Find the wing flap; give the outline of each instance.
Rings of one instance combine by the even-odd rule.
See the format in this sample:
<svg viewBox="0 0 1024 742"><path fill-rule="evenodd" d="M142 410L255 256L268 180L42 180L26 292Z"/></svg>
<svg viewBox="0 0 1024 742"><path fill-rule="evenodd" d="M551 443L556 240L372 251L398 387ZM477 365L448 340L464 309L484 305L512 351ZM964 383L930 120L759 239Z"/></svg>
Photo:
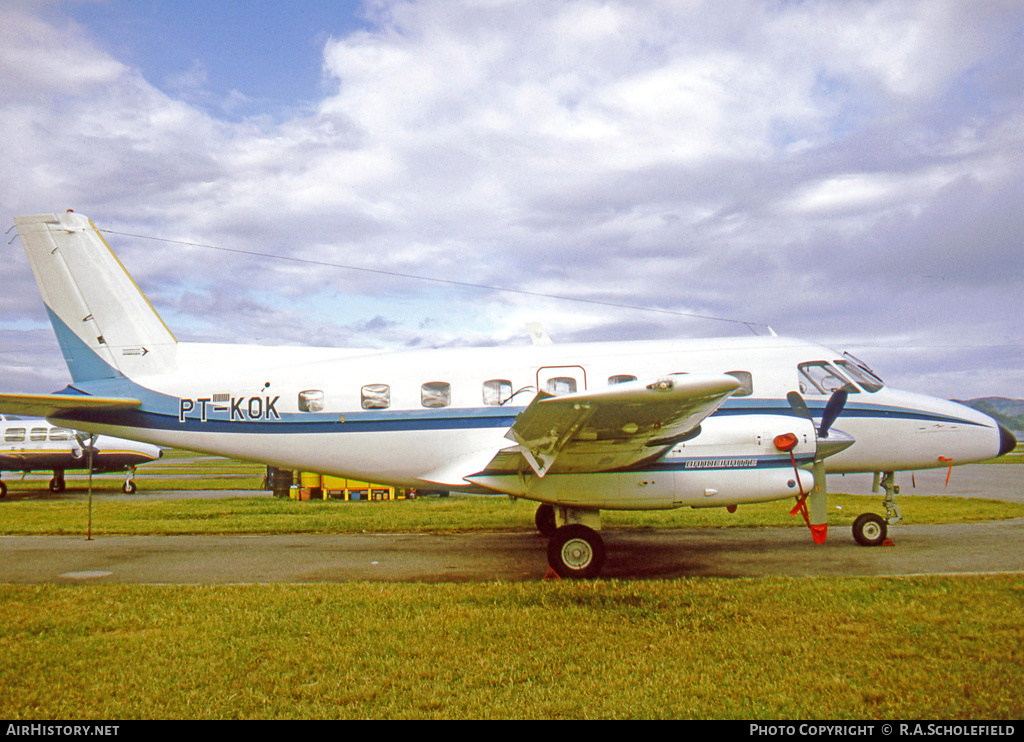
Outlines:
<svg viewBox="0 0 1024 742"><path fill-rule="evenodd" d="M626 468L658 456L662 450L695 428L741 385L735 377L724 375L679 375L661 378L652 382L631 382L592 391L556 396L540 392L519 416L505 436L516 443L493 458L486 471L507 470L510 462L509 454L518 453L538 477L551 473L578 473L608 471Z"/></svg>
<svg viewBox="0 0 1024 742"><path fill-rule="evenodd" d="M139 408L142 402L137 399L114 397L97 397L85 395L57 394L0 394L0 413L6 414L48 418L57 417L74 411L121 410Z"/></svg>

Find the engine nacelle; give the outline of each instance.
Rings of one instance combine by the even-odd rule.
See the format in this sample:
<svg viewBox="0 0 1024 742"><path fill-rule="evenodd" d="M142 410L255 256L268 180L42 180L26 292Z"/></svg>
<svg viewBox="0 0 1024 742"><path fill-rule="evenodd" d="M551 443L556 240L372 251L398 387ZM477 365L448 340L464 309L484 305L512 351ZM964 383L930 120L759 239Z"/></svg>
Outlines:
<svg viewBox="0 0 1024 742"><path fill-rule="evenodd" d="M660 465L675 471L676 500L679 506L712 507L776 500L809 492L813 486L813 474L797 467L813 464L817 443L813 422L802 418L780 415L749 415L737 416L717 415L703 421L699 435L676 445L662 458Z"/></svg>
<svg viewBox="0 0 1024 742"><path fill-rule="evenodd" d="M797 417L777 415L714 416L702 422L698 434L672 447L661 459L635 470L619 472L512 476L488 478L488 487L527 498L565 506L591 509L642 510L726 506L782 499L809 492L814 485L811 472L793 467L812 464L816 448L815 432L811 421ZM776 446L777 437L789 434L793 454Z"/></svg>

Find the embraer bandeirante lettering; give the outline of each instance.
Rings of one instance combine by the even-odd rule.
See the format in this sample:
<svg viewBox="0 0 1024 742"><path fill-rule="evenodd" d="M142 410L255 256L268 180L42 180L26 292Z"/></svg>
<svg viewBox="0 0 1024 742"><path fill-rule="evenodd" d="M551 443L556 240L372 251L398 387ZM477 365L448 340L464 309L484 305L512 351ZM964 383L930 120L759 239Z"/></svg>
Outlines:
<svg viewBox="0 0 1024 742"><path fill-rule="evenodd" d="M200 422L207 422L209 410L229 413L228 419L232 421L241 420L245 421L258 420L282 419L275 407L281 396L262 396L255 395L248 397L230 397L230 404L226 408L223 404L212 405L213 397L201 398L181 398L179 402L179 422L184 422L189 414L198 410Z"/></svg>
<svg viewBox="0 0 1024 742"><path fill-rule="evenodd" d="M730 458L728 459L704 459L687 461L684 468L689 469L722 468L743 468L741 467L753 468L757 466L757 458Z"/></svg>

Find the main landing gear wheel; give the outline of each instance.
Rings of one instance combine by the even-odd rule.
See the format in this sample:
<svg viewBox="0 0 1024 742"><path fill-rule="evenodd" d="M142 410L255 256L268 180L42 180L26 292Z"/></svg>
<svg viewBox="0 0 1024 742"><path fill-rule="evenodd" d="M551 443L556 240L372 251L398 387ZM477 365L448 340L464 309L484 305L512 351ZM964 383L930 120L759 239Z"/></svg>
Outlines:
<svg viewBox="0 0 1024 742"><path fill-rule="evenodd" d="M50 480L49 489L54 493L60 493L64 491L66 487L64 477L55 477Z"/></svg>
<svg viewBox="0 0 1024 742"><path fill-rule="evenodd" d="M554 507L550 504L544 503L539 506L535 514L535 524L540 534L545 537L551 537L557 529L557 526Z"/></svg>
<svg viewBox="0 0 1024 742"><path fill-rule="evenodd" d="M866 513L859 516L855 521L852 528L855 541L864 546L878 546L885 542L887 535L887 522L880 516L873 513Z"/></svg>
<svg viewBox="0 0 1024 742"><path fill-rule="evenodd" d="M7 488L6 484L1 481L0 482L0 498L5 497L7 493Z"/></svg>
<svg viewBox="0 0 1024 742"><path fill-rule="evenodd" d="M577 524L573 524L558 528L550 539L547 550L549 566L562 578L581 579L591 579L599 574L605 562L606 552L603 540L599 534L591 528Z"/></svg>

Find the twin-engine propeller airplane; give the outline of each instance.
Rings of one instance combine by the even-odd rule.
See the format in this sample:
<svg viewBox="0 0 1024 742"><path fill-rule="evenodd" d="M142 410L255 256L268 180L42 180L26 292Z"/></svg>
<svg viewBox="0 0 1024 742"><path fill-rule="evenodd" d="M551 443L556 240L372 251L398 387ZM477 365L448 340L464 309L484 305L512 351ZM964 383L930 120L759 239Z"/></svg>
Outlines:
<svg viewBox="0 0 1024 742"><path fill-rule="evenodd" d="M1016 440L992 418L956 403L890 389L861 361L803 341L774 337L558 345L547 343L507 348L382 351L209 345L178 342L86 217L71 212L14 218L72 378L72 384L55 395L0 395L0 411L41 415L59 425L156 444L402 487L503 494L538 501L537 525L549 538L548 563L562 577L593 577L606 559L599 511L718 507L794 497L819 543L827 531L825 473L881 472L887 516L862 515L852 530L860 543L881 544L890 525L899 521L894 472L984 461L1013 449Z"/></svg>
<svg viewBox="0 0 1024 742"><path fill-rule="evenodd" d="M59 493L66 489L65 472L71 470L89 470L93 473L124 471L127 475L121 488L124 493L136 493L135 467L159 459L162 454L160 447L107 436L99 436L92 440L92 436L62 427L56 427L41 418L6 417L0 414L0 471L27 472L45 470L54 472L49 484L50 492ZM7 485L0 480L0 497L7 495Z"/></svg>

